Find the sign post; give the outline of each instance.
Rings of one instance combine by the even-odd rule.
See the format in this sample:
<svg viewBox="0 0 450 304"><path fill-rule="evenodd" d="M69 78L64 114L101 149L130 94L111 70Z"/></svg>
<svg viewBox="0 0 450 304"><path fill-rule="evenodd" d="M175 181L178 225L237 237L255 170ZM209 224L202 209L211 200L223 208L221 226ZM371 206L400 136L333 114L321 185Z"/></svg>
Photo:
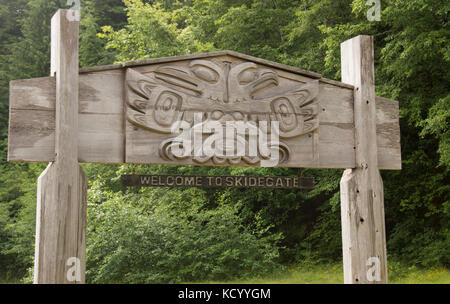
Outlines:
<svg viewBox="0 0 450 304"><path fill-rule="evenodd" d="M78 21L70 21L68 17L68 10L59 10L52 19L51 48L51 73L56 79L55 150L55 159L38 178L36 235L34 283L84 283L86 211L86 177L78 162L78 25Z"/></svg>
<svg viewBox="0 0 450 304"><path fill-rule="evenodd" d="M78 69L78 22L68 10L59 10L52 19L51 62L51 77L10 81L10 112L8 146L8 161L37 161L50 163L38 180L35 268L35 283L83 283L85 279L86 179L79 163L111 163L228 166L270 166L297 168L335 168L346 169L341 181L342 230L345 283L387 283L387 272L383 188L379 170L401 170L399 113L397 101L375 96L373 42L370 36L358 36L342 44L342 82L326 79L319 74L230 51L151 59L114 65ZM124 184L140 186L264 187L271 188L307 189L313 186L312 181L301 177L213 176L123 176Z"/></svg>
<svg viewBox="0 0 450 304"><path fill-rule="evenodd" d="M378 167L376 117L374 70L374 60L373 37L367 36L358 36L341 44L341 52L342 78L343 82L354 85L354 104L356 155L356 168L345 170L340 183L341 191L341 220L345 283L387 283L387 266L385 228L383 184Z"/></svg>

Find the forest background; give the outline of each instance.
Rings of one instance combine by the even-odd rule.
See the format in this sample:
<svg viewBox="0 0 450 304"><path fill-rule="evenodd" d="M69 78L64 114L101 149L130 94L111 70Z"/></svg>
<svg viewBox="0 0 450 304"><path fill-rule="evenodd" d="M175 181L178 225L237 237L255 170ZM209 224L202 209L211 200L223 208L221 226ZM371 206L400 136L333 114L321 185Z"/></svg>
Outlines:
<svg viewBox="0 0 450 304"><path fill-rule="evenodd" d="M398 265L417 269L439 267L446 270L450 265L450 127L450 55L449 0L382 0L380 21L368 21L365 0L113 0L81 0L80 47L80 66L85 67L158 57L172 56L227 49L320 73L327 78L340 80L340 43L359 34L374 35L377 95L398 100L400 105L402 171L383 171L389 269ZM261 168L83 164L88 180L87 283L152 283L242 280L263 277L308 265L334 265L342 260L339 194L339 182L343 170ZM7 163L9 80L49 76L50 19L58 8L67 8L66 1L52 0L0 0L0 281L30 282L34 256L36 180L47 165L42 163ZM263 189L125 188L120 185L119 175L133 171L144 174L264 175L299 175L314 176L317 182L315 189L308 191Z"/></svg>

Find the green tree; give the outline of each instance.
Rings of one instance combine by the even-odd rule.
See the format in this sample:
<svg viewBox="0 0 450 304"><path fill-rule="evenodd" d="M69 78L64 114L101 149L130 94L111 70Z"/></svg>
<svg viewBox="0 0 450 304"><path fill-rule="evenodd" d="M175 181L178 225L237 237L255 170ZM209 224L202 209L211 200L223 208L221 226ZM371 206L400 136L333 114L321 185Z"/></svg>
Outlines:
<svg viewBox="0 0 450 304"><path fill-rule="evenodd" d="M233 50L318 72L329 78L340 79L340 43L359 34L374 35L377 94L400 101L403 170L394 172L383 172L388 246L389 255L417 265L449 265L450 164L449 107L449 38L448 13L450 4L443 0L382 0L381 22L367 21L366 0L184 0L147 1L133 0L89 0L82 2L82 18L80 28L80 64L87 66L225 49ZM123 189L119 181L120 174L133 172L150 174L271 175L298 175L300 170L277 168L103 165L83 165L90 181L89 206L88 274L90 282L157 282L236 277L237 264L244 265L254 274L267 272L279 262L290 263L302 260L325 261L341 259L339 184L342 170L304 170L305 175L316 176L316 188L308 193L290 190L250 189ZM21 277L33 259L35 194L36 179L45 164L6 164L8 80L48 76L50 19L58 7L65 7L65 1L47 0L0 1L0 193L0 270ZM196 235L213 242L213 249L198 239ZM216 262L206 258L210 253L218 257Z"/></svg>
<svg viewBox="0 0 450 304"><path fill-rule="evenodd" d="M401 113L403 172L384 172L389 252L420 264L426 264L423 253L448 242L448 202L449 192L448 169L445 161L448 147L448 58L448 4L444 1L384 1L381 22L370 22L366 15L369 8L364 0L346 1L334 1L328 0L295 2L287 1L193 1L184 6L166 5L165 1L147 4L135 0L126 2L129 19L126 28L117 32L105 27L103 37L108 39L108 46L119 51L118 61L135 60L150 57L173 55L203 51L191 45L211 46L216 49L230 49L312 70L322 71L326 77L340 79L340 43L361 33L375 36L377 94L399 100ZM286 225L277 224L274 231L282 231L292 249L297 242L296 253L287 256L302 256L302 252L314 252L317 258L337 258L340 254L340 243L330 248L329 241L338 238L339 210L336 206L339 179L342 173L338 171L309 171L320 178L326 177L306 199L301 195L270 196L262 191L230 192L228 202L245 202L241 215L250 218L255 214L263 218L263 222L279 223L291 219L302 219L307 222L305 215L308 211L304 206L311 204L309 224ZM437 251L439 264L449 264L444 250ZM293 200L293 209L288 202L276 212L266 212L275 209L277 205ZM196 41L186 47L182 41ZM413 229L407 223L421 223ZM292 231L304 231L295 236ZM269 207L254 208L265 204ZM427 237L420 237L425 230Z"/></svg>
<svg viewBox="0 0 450 304"><path fill-rule="evenodd" d="M45 76L49 75L50 23L51 17L56 11L58 7L62 7L61 1L35 0L18 1L13 4L8 3L8 9L12 13L5 22L10 28L2 34L7 35L1 43L0 68L1 79L0 84L0 149L1 153L0 160L0 209L2 213L1 223L0 254L2 262L0 266L8 277L21 277L32 264L34 252L35 190L37 177L46 165L40 164L14 164L6 162L7 141L8 97L9 80ZM8 21L9 17L14 19Z"/></svg>
<svg viewBox="0 0 450 304"><path fill-rule="evenodd" d="M101 27L107 25L113 28L120 28L126 24L126 18L125 7L122 0L91 0L89 1L83 1L81 9L80 32L80 51L80 63L81 67L104 65L113 63L115 59L115 55L113 51L106 50L105 47L106 42L97 35L101 30Z"/></svg>

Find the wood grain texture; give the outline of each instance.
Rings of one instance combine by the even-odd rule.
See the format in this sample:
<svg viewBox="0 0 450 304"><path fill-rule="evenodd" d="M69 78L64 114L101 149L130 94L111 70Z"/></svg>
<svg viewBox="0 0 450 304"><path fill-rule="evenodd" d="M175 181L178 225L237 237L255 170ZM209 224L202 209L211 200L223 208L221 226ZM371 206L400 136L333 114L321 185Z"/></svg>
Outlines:
<svg viewBox="0 0 450 304"><path fill-rule="evenodd" d="M79 84L78 129L78 154L79 162L109 163L123 163L124 159L123 96L123 71L108 71L94 74L80 74ZM47 162L55 160L55 103L56 97L55 93L56 81L53 76L26 80L12 81L10 85L10 117L8 151L8 161L32 161Z"/></svg>
<svg viewBox="0 0 450 304"><path fill-rule="evenodd" d="M129 162L136 163L164 163L154 157L150 162L148 153L158 153L145 146L155 144L168 137L148 132L138 132L127 136L136 140L136 150L143 154L130 154L125 157L125 129L129 133L135 132L130 126L124 127L125 69L94 70L90 69L80 74L79 87L79 162L119 163ZM8 161L54 161L54 152L51 129L54 125L54 115L45 111L54 111L55 95L52 91L55 86L55 79L51 77L34 79L12 81L10 85L10 128L8 150ZM310 157L311 150L304 145L310 145L308 138L299 140L296 145L300 149L296 155L297 161L287 165L326 168L351 168L355 166L353 119L353 86L320 78L318 101L321 108L319 115L318 144L317 149L319 156L315 159ZM399 137L400 131L398 123L398 103L382 98L377 98L377 140L379 144L378 156L380 169L401 169L401 163ZM298 74L285 70L276 70L280 85L271 87L270 94L275 95L294 89L316 78L309 78L303 74ZM137 71L147 75L167 64L163 59L145 65L132 66ZM244 59L226 55L226 57L215 56L212 60L217 63L225 61L244 63ZM181 67L189 65L189 60L169 61L170 66ZM264 69L270 66L257 65ZM108 122L104 126L100 121ZM186 160L185 164L193 163Z"/></svg>
<svg viewBox="0 0 450 304"><path fill-rule="evenodd" d="M45 139L53 138L54 160L41 175L38 180L35 261L34 283L84 283L85 263L86 197L87 186L86 178L78 162L78 110L79 106L78 36L78 22L69 20L68 16L69 10L58 10L51 22L51 71L55 78L55 97L54 110L49 110L52 105L50 101L34 100L40 110L36 110L42 117L54 115L54 136L49 135L47 129ZM22 111L13 109L13 115L22 116ZM74 265L74 275L73 279L68 273ZM47 81L48 88L53 88ZM37 91L30 90L31 94Z"/></svg>
<svg viewBox="0 0 450 304"><path fill-rule="evenodd" d="M377 113L380 119L383 113L377 112L375 101L373 38L369 36L358 36L341 44L342 81L355 86L354 100L355 134L356 156L356 168L346 170L341 180L341 212L342 238L344 262L344 283L387 283L387 264L385 230L383 185L379 171L377 147ZM380 266L375 281L371 268L375 266L371 264L372 259L378 260ZM390 122L386 118L386 123Z"/></svg>
<svg viewBox="0 0 450 304"><path fill-rule="evenodd" d="M36 228L34 278L34 283L43 284L79 283L85 283L86 239L85 241L87 209L86 195L87 191L87 179L82 169L78 164L72 163L72 167L65 164L61 167L59 163L54 162L49 164L45 171L38 177L37 193ZM80 264L80 281L67 281L67 273L72 266L66 262L73 257L79 258ZM69 170L71 174L64 174Z"/></svg>
<svg viewBox="0 0 450 304"><path fill-rule="evenodd" d="M401 155L400 129L399 118L399 105L398 101L388 99L381 97L376 97L376 119L377 123L376 127L377 137L377 146L378 166L380 170L386 169L395 170L401 170L402 166Z"/></svg>

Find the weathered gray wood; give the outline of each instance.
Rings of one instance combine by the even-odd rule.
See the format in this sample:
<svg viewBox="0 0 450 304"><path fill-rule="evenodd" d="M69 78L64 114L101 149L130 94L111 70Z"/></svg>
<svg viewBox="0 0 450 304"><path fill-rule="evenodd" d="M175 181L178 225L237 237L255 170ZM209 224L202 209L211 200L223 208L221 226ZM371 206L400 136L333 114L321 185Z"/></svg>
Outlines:
<svg viewBox="0 0 450 304"><path fill-rule="evenodd" d="M121 163L126 162L149 163L165 163L157 158L158 152L147 145L157 145L168 136L163 134L154 134L148 136L149 132L137 132L130 127L124 128L124 71L120 69L81 73L79 84L79 162ZM10 87L10 128L8 161L54 161L54 148L52 128L54 128L54 87L55 78L33 79L12 81ZM318 101L320 105L318 137L317 158L311 158L310 138L302 138L293 145L298 147L291 163L285 165L290 166L344 168L355 167L353 124L353 85L335 85L339 82L320 79ZM377 98L377 137L379 144L380 169L401 169L400 153L398 115L398 102ZM271 94L280 94L313 79L283 70L278 70L280 86L271 88ZM142 145L142 155L130 153L125 160L125 133L128 129L128 139L134 138L136 144ZM139 71L149 74L163 64L153 66L138 66ZM189 61L176 61L177 66L186 66ZM213 60L233 60L230 56L225 58L218 57ZM201 110L210 109L206 104ZM245 62L235 58L234 62ZM185 161L182 163L189 164L193 162ZM149 161L152 152L154 157ZM141 148L137 146L137 152ZM104 121L107 125L100 122Z"/></svg>
<svg viewBox="0 0 450 304"><path fill-rule="evenodd" d="M87 206L86 198L87 184L87 179L81 167L75 163L70 166L61 167L57 161L49 164L38 180L37 191L35 264L34 269L34 283L54 284L63 283L85 283L85 270L86 252L85 245ZM67 274L71 267L76 266L68 262L71 257L78 258L80 262L80 281L68 281ZM70 175L62 173L70 171Z"/></svg>
<svg viewBox="0 0 450 304"><path fill-rule="evenodd" d="M400 126L399 121L399 103L396 101L381 97L376 97L376 98L377 144L378 166L380 170L386 169L399 170L402 168L401 161ZM391 164L390 168L386 168L385 164Z"/></svg>
<svg viewBox="0 0 450 304"><path fill-rule="evenodd" d="M34 283L84 283L85 254L86 204L86 178L78 162L78 91L78 22L69 20L67 10L58 10L51 22L52 31L51 36L51 73L56 80L54 151L55 159L39 177L38 184L37 215ZM47 110L38 110L45 113L54 113Z"/></svg>
<svg viewBox="0 0 450 304"><path fill-rule="evenodd" d="M125 159L124 154L123 79L121 70L90 74L80 74L79 84L78 149L79 162L110 163L123 163ZM55 91L56 81L54 77L12 81L10 87L10 117L8 151L8 161L54 161L55 149L54 135L55 125Z"/></svg>
<svg viewBox="0 0 450 304"><path fill-rule="evenodd" d="M387 283L387 265L385 231L383 186L378 166L377 139L377 114L375 100L373 38L369 36L358 36L341 44L342 81L354 85L355 89L354 96L355 130L356 162L356 168L346 170L341 180L341 214L344 266L344 283ZM379 262L379 271L372 269L378 265L373 265L374 259Z"/></svg>

